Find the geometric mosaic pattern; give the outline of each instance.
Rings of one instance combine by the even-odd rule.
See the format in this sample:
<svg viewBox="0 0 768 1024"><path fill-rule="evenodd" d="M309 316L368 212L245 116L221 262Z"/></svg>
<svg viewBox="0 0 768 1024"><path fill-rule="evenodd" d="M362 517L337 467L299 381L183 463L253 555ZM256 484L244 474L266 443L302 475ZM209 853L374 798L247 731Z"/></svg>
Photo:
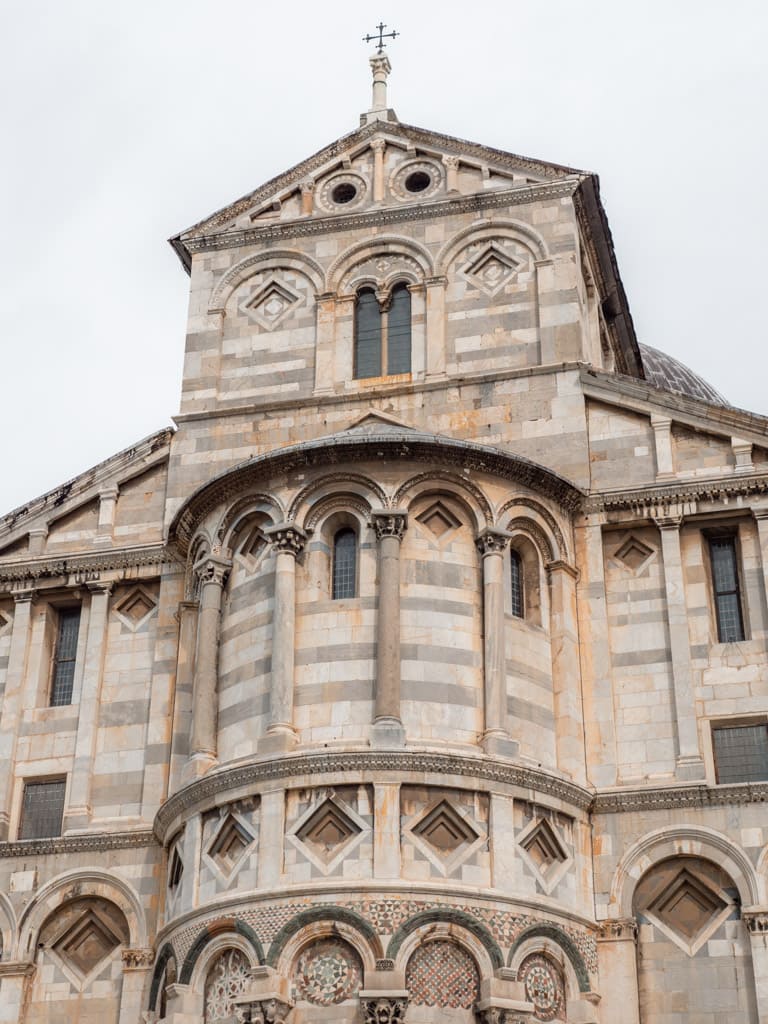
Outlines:
<svg viewBox="0 0 768 1024"><path fill-rule="evenodd" d="M562 975L553 962L538 953L525 958L519 969L518 978L524 985L526 1000L534 1004L534 1016L537 1021L566 1020L566 1002L565 989Z"/></svg>
<svg viewBox="0 0 768 1024"><path fill-rule="evenodd" d="M355 997L362 986L363 968L359 955L348 943L335 939L325 939L312 944L301 953L294 968L293 980L296 999L322 1006L334 1005Z"/></svg>
<svg viewBox="0 0 768 1024"><path fill-rule="evenodd" d="M206 979L204 999L204 1024L222 1024L234 1019L234 1000L244 993L248 980L249 964L243 953L236 949L229 949L220 954L214 961L210 968Z"/></svg>
<svg viewBox="0 0 768 1024"><path fill-rule="evenodd" d="M452 942L444 941L426 942L417 948L408 962L406 973L406 987L409 991L411 1004L447 1008L471 1009L479 997L479 976L474 960L467 952Z"/></svg>

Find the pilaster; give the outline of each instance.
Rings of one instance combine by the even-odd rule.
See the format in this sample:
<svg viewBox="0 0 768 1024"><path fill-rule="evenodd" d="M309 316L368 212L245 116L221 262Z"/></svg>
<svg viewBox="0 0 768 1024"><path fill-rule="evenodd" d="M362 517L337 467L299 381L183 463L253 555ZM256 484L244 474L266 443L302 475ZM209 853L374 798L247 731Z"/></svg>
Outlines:
<svg viewBox="0 0 768 1024"><path fill-rule="evenodd" d="M756 1005L758 1016L758 1024L768 1024L768 909L758 910L753 908L742 913L742 917L747 927L749 934L755 990Z"/></svg>
<svg viewBox="0 0 768 1024"><path fill-rule="evenodd" d="M141 1019L141 1014L145 1004L145 995L149 985L154 958L154 951L150 948L127 948L122 951L123 971L120 1006L118 1024L134 1024Z"/></svg>
<svg viewBox="0 0 768 1024"><path fill-rule="evenodd" d="M387 142L383 139L374 139L371 143L371 148L374 153L373 202L381 202L384 198L385 193L384 180L384 156Z"/></svg>
<svg viewBox="0 0 768 1024"><path fill-rule="evenodd" d="M556 731L557 765L559 769L581 784L586 783L586 754L584 744L583 707L579 666L579 645L576 598L577 571L562 560L548 563L547 569L550 585L550 633Z"/></svg>
<svg viewBox="0 0 768 1024"><path fill-rule="evenodd" d="M446 370L446 353L445 324L446 320L445 297L447 279L443 277L432 277L426 279L426 309L425 313L426 331L426 378L440 378L445 376Z"/></svg>
<svg viewBox="0 0 768 1024"><path fill-rule="evenodd" d="M21 711L20 704L28 656L31 631L32 608L35 595L35 590L27 586L20 586L12 592L14 603L14 612L0 728L0 827L0 840L8 839L15 778L16 742Z"/></svg>
<svg viewBox="0 0 768 1024"><path fill-rule="evenodd" d="M26 1015L26 1005L36 968L33 963L13 961L0 962L0 1024L22 1024Z"/></svg>
<svg viewBox="0 0 768 1024"><path fill-rule="evenodd" d="M600 925L597 940L601 976L607 983L602 986L601 1019L607 1021L620 1021L627 1024L640 1024L637 966L637 923L633 918L602 921Z"/></svg>
<svg viewBox="0 0 768 1024"><path fill-rule="evenodd" d="M675 477L674 468L671 435L671 418L651 414L650 422L654 433L656 460L656 480L662 480L671 479Z"/></svg>

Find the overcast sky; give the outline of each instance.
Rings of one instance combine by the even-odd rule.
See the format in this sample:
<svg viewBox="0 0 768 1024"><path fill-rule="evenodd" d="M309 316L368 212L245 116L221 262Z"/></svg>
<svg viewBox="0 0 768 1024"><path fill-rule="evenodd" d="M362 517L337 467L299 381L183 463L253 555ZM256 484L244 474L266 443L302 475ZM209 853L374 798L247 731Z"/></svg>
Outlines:
<svg viewBox="0 0 768 1024"><path fill-rule="evenodd" d="M416 3L403 0L268 3L240 0L25 0L0 0L2 143L0 190L2 217L2 454L0 514L39 495L166 424L178 408L188 280L166 239L358 126L359 113L370 106L369 48L360 39L382 19L403 34L388 48L393 67L388 96L401 120L507 150L598 172L624 283L639 338L678 357L715 384L733 404L768 414L765 375L768 209L765 187L768 7L764 0L644 0L573 0Z"/></svg>

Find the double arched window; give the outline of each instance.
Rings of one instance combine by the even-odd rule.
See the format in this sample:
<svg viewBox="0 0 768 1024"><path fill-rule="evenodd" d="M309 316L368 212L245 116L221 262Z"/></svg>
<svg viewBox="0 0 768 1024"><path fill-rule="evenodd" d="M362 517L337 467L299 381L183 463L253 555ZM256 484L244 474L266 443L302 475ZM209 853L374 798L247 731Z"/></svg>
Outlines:
<svg viewBox="0 0 768 1024"><path fill-rule="evenodd" d="M361 379L411 372L411 296L407 285L399 282L391 291L386 302L380 302L374 290L367 287L360 290L357 294L355 306L354 355L354 379Z"/></svg>

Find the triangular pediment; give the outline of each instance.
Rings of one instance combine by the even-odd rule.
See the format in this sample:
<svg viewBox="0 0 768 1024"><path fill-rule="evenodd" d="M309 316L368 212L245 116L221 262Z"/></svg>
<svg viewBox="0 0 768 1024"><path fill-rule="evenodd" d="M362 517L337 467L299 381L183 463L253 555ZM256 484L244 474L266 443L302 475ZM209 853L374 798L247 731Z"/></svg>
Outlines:
<svg viewBox="0 0 768 1024"><path fill-rule="evenodd" d="M513 154L392 120L372 122L343 137L170 240L187 266L190 257L185 242L193 238L246 230L297 219L340 216L369 210L442 200L449 197L548 183L585 173L569 167ZM373 170L377 151L383 162L384 195L374 195Z"/></svg>
<svg viewBox="0 0 768 1024"><path fill-rule="evenodd" d="M399 432L415 430L414 427L388 414L372 409L363 416L352 423L345 429L344 433L380 433L390 431Z"/></svg>

